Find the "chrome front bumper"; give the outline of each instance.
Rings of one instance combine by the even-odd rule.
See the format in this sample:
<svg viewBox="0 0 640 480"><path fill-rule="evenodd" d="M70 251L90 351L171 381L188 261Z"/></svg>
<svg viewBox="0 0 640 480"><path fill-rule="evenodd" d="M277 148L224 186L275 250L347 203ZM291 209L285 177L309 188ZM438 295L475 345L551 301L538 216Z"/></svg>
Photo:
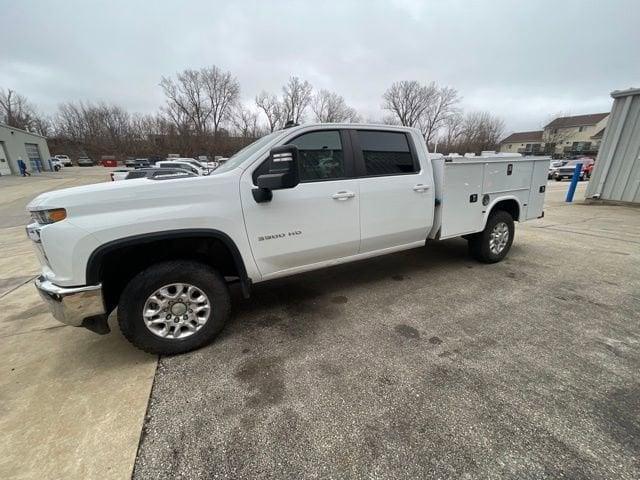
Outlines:
<svg viewBox="0 0 640 480"><path fill-rule="evenodd" d="M91 319L98 317L104 317L106 312L104 306L102 292L102 286L98 285L77 287L61 287L54 284L40 276L35 281L35 285L40 295L47 304L54 317L59 321L65 324L75 326L87 326Z"/></svg>

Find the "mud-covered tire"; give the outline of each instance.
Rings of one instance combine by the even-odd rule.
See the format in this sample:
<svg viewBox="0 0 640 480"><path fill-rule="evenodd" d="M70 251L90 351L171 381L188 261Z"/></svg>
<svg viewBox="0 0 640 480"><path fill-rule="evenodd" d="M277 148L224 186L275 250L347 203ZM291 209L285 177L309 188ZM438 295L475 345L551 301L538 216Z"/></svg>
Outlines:
<svg viewBox="0 0 640 480"><path fill-rule="evenodd" d="M134 346L148 353L167 355L184 353L201 347L211 342L222 330L230 315L230 298L226 282L218 272L203 264L192 261L168 261L151 266L134 277L124 289L118 305L118 323L123 334ZM208 319L192 333L184 329L189 334L184 338L162 337L154 332L147 325L143 312L145 305L153 294L167 285L182 284L194 287L202 293L210 305Z"/></svg>
<svg viewBox="0 0 640 480"><path fill-rule="evenodd" d="M500 210L491 213L488 219L484 230L468 240L469 251L472 257L481 262L486 263L495 263L501 261L508 253L513 242L515 231L515 227L513 217L507 212ZM508 233L505 243L500 240L501 249L496 248L496 234L501 238L504 238L497 233L497 229L504 232L503 225Z"/></svg>

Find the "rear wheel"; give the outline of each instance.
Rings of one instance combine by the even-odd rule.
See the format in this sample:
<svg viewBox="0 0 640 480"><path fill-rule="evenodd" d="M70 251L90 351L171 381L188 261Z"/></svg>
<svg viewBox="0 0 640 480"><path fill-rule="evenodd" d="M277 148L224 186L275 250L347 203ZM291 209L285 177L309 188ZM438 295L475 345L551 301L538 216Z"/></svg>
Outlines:
<svg viewBox="0 0 640 480"><path fill-rule="evenodd" d="M230 314L230 298L224 278L217 272L202 264L191 261L171 261L155 265L143 271L133 278L123 292L118 307L118 320L122 333L135 346L149 353L158 354L178 354L199 348L211 342L223 328Z"/></svg>
<svg viewBox="0 0 640 480"><path fill-rule="evenodd" d="M515 227L513 217L507 212L501 210L491 213L488 219L484 230L469 239L469 250L471 255L476 259L484 263L495 263L501 261L507 254L512 244L515 231Z"/></svg>

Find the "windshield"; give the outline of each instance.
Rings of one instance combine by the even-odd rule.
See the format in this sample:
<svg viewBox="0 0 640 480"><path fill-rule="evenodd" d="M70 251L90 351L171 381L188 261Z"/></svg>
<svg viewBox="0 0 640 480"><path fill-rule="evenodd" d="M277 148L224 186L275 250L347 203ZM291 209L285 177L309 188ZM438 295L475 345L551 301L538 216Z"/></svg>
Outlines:
<svg viewBox="0 0 640 480"><path fill-rule="evenodd" d="M222 165L212 172L212 174L216 174L232 170L238 166L248 158L278 136L282 134L282 131L276 131L259 139L242 149L230 158Z"/></svg>

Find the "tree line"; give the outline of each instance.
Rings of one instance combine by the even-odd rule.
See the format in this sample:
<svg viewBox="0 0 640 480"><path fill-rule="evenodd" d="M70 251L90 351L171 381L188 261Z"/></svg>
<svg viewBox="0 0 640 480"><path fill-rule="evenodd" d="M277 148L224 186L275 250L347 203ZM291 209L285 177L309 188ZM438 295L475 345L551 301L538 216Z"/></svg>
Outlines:
<svg viewBox="0 0 640 480"><path fill-rule="evenodd" d="M165 98L164 104L153 114L132 113L116 103L78 101L61 103L53 116L44 115L24 96L11 89L0 89L0 121L11 126L47 136L52 153L85 154L97 159L102 155L144 157L174 153L190 156L205 155L212 157L216 155L228 156L257 138L284 127L288 122L359 123L365 119L338 93L322 89L316 91L309 82L295 76L290 77L278 92L261 91L250 103L242 102L240 83L232 73L214 66L197 69L187 69L173 76L163 77L159 83ZM383 93L381 107L385 114L380 118L367 118L366 123L385 123L415 127L421 131L430 148L443 153L464 153L495 149L504 131L502 120L488 112L462 112L460 94L453 88L430 83L425 84L415 81L396 81Z"/></svg>

